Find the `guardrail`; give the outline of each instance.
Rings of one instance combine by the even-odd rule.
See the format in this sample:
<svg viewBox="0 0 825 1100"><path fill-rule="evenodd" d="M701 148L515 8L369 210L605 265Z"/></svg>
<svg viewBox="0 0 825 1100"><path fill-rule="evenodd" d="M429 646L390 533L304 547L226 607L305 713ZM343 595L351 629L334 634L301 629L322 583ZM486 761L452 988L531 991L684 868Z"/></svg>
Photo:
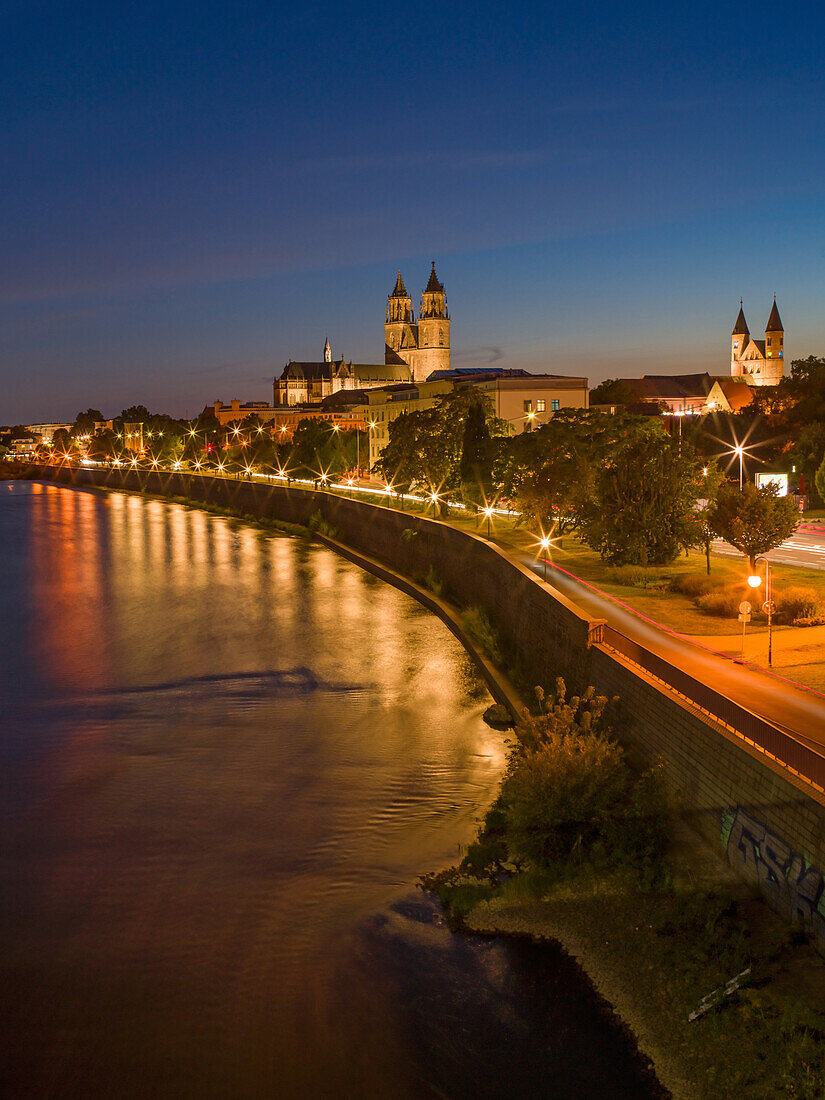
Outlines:
<svg viewBox="0 0 825 1100"><path fill-rule="evenodd" d="M718 719L750 744L819 788L825 791L825 756L777 727L767 720L755 714L608 625L603 627L603 642L694 703L710 715Z"/></svg>

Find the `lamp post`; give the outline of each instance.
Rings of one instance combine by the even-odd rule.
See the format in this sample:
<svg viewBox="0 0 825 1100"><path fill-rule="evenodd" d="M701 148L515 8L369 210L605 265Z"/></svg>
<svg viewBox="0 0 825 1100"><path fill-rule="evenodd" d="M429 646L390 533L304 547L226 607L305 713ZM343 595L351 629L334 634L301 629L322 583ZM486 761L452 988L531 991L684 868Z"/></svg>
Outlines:
<svg viewBox="0 0 825 1100"><path fill-rule="evenodd" d="M744 449L741 445L737 445L734 449L734 454L738 455L739 461L739 488L741 493L743 486L743 457Z"/></svg>
<svg viewBox="0 0 825 1100"><path fill-rule="evenodd" d="M775 609L772 597L772 586L769 560L765 556L760 556L755 559L755 564L762 562L765 566L765 598L762 607L767 616L768 626L768 666L772 668L772 617ZM761 585L761 577L757 574L748 576L748 583L751 588L756 589Z"/></svg>
<svg viewBox="0 0 825 1100"><path fill-rule="evenodd" d="M488 505L483 509L483 513L486 517L487 521L487 535L488 541L491 537L491 519L493 512L493 508Z"/></svg>
<svg viewBox="0 0 825 1100"><path fill-rule="evenodd" d="M540 541L540 545L543 552L544 574L544 580L547 581L547 554L549 550L551 539L545 536Z"/></svg>

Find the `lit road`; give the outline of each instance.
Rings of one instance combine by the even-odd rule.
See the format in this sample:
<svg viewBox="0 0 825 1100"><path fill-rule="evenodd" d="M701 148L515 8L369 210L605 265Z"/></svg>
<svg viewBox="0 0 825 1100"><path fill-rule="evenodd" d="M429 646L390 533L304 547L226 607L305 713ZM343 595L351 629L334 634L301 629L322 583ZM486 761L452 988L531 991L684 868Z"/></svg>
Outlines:
<svg viewBox="0 0 825 1100"><path fill-rule="evenodd" d="M825 697L808 692L790 682L747 667L694 643L685 637L671 633L604 596L552 565L548 572L551 585L589 613L606 620L614 628L684 671L804 742L825 747ZM543 578L543 565L525 554L519 560Z"/></svg>
<svg viewBox="0 0 825 1100"><path fill-rule="evenodd" d="M790 539L767 555L772 562L783 563L805 568L825 570L825 526L815 526L801 525ZM728 556L742 557L740 553L721 540L716 540L713 545L713 552Z"/></svg>

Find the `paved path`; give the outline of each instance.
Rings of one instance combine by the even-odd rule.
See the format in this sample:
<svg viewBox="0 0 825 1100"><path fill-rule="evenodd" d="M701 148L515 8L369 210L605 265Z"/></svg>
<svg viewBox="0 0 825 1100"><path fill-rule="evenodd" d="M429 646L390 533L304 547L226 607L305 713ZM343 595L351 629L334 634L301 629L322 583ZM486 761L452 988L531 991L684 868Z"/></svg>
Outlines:
<svg viewBox="0 0 825 1100"><path fill-rule="evenodd" d="M694 677L807 743L825 748L825 696L807 691L777 676L771 676L698 645L685 636L673 634L552 565L548 568L548 580L552 585L590 613L606 620L614 628ZM518 560L543 578L543 565L528 555L513 554Z"/></svg>

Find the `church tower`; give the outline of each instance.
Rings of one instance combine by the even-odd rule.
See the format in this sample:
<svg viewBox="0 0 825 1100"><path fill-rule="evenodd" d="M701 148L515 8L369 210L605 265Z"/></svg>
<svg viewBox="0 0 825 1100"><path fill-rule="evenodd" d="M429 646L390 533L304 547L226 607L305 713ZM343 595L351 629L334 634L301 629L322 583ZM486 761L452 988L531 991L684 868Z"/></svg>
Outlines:
<svg viewBox="0 0 825 1100"><path fill-rule="evenodd" d="M450 320L447 308L444 287L437 278L434 261L426 288L422 291L418 328L418 346L419 350L414 370L415 381L425 380L433 371L450 369Z"/></svg>
<svg viewBox="0 0 825 1100"><path fill-rule="evenodd" d="M744 314L742 301L740 298L740 309L731 338L731 377L741 377L743 373L741 358L750 341L750 334Z"/></svg>
<svg viewBox="0 0 825 1100"><path fill-rule="evenodd" d="M766 364L764 370L767 379L764 384L775 385L782 379L784 371L784 331L774 295L773 304L765 332L765 350Z"/></svg>
<svg viewBox="0 0 825 1100"><path fill-rule="evenodd" d="M332 356L331 347L329 343L328 336L325 339L324 353L323 360L326 363L332 363Z"/></svg>
<svg viewBox="0 0 825 1100"><path fill-rule="evenodd" d="M399 270L393 291L388 297L385 327L385 364L393 364L406 363L411 366L414 355L410 355L417 347L417 334L411 300L404 285L402 277Z"/></svg>

